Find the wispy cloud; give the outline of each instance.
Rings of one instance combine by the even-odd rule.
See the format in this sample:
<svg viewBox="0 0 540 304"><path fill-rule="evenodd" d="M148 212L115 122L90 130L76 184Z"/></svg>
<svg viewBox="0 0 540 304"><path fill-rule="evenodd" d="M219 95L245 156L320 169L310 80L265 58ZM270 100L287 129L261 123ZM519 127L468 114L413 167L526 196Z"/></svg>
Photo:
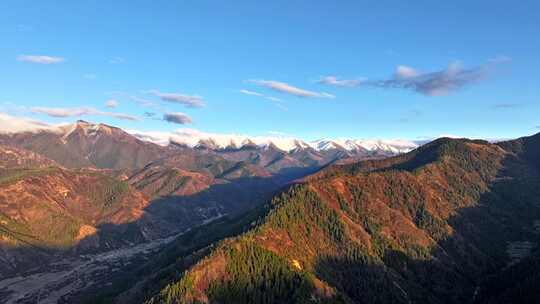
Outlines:
<svg viewBox="0 0 540 304"><path fill-rule="evenodd" d="M242 89L241 88L240 93L253 96L264 97L264 95L260 93L244 89Z"/></svg>
<svg viewBox="0 0 540 304"><path fill-rule="evenodd" d="M48 56L42 55L21 55L17 57L17 61L26 62L40 64L54 64L61 63L65 61L65 59L61 57Z"/></svg>
<svg viewBox="0 0 540 304"><path fill-rule="evenodd" d="M18 117L9 115L10 114L0 112L0 133L6 133L29 132L35 132L41 130L47 130L52 128L53 126L42 122L22 117Z"/></svg>
<svg viewBox="0 0 540 304"><path fill-rule="evenodd" d="M325 76L316 82L319 82L317 83L328 85L340 87L356 87L362 84L363 80L361 79L339 79L338 77L334 76Z"/></svg>
<svg viewBox="0 0 540 304"><path fill-rule="evenodd" d="M205 106L205 102L202 96L194 95L188 95L180 93L166 93L155 90L151 90L149 93L159 98L163 101L180 104L190 108L200 108Z"/></svg>
<svg viewBox="0 0 540 304"><path fill-rule="evenodd" d="M265 98L271 101L279 102L283 101L279 98L269 96L265 96Z"/></svg>
<svg viewBox="0 0 540 304"><path fill-rule="evenodd" d="M152 101L147 99L142 98L135 96L129 96L129 99L133 101L142 106L147 107L157 107L158 105Z"/></svg>
<svg viewBox="0 0 540 304"><path fill-rule="evenodd" d="M111 91L105 93L110 96L111 99L120 100L126 99L135 103L140 106L151 109L151 111L156 111L161 113L166 112L166 109L160 105L160 102L151 100L149 99L140 97L136 95L133 95L129 93L121 91ZM144 93L148 94L150 92L146 91Z"/></svg>
<svg viewBox="0 0 540 304"><path fill-rule="evenodd" d="M110 99L105 102L105 106L109 108L114 108L118 107L119 103L118 101L114 99Z"/></svg>
<svg viewBox="0 0 540 304"><path fill-rule="evenodd" d="M417 93L428 96L436 96L447 95L468 86L479 82L485 79L489 74L492 67L497 64L508 61L509 59L498 58L490 61L486 64L470 68L465 68L458 62L452 63L445 69L433 72L424 73L410 67L402 65L397 67L393 77L385 80L371 81L367 81L362 84L366 85L390 89L397 88L411 90Z"/></svg>
<svg viewBox="0 0 540 304"><path fill-rule="evenodd" d="M241 89L239 92L246 95L254 96L263 98L267 100L275 102L276 106L281 107L279 108L284 108L283 104L281 104L282 100L279 98L271 96L268 96L261 93L244 89Z"/></svg>
<svg viewBox="0 0 540 304"><path fill-rule="evenodd" d="M175 113L165 113L163 116L163 120L171 123L180 124L188 124L192 123L192 119L187 115L183 113L177 112Z"/></svg>
<svg viewBox="0 0 540 304"><path fill-rule="evenodd" d="M265 87L281 93L292 95L297 97L310 98L328 98L332 99L336 97L335 96L325 92L316 92L303 89L296 87L286 83L272 80L248 80L248 82L256 84L262 87Z"/></svg>
<svg viewBox="0 0 540 304"><path fill-rule="evenodd" d="M150 112L146 111L143 114L143 116L147 119L162 121L164 120L164 119L157 116L158 114L154 112Z"/></svg>
<svg viewBox="0 0 540 304"><path fill-rule="evenodd" d="M87 115L90 113L95 111L95 109L91 108L60 108L38 107L33 107L29 109L31 112L36 113L45 114L49 116L56 117L74 117L78 116Z"/></svg>
<svg viewBox="0 0 540 304"><path fill-rule="evenodd" d="M118 119L134 121L138 121L140 119L137 117L132 115L121 113L112 112L108 112L97 110L91 107L64 108L38 107L31 107L29 112L43 114L53 117L78 117L88 115L92 115L105 116L112 117Z"/></svg>
<svg viewBox="0 0 540 304"><path fill-rule="evenodd" d="M140 119L136 116L131 115L123 113L104 112L98 111L93 114L95 115L99 115L108 116L119 119L126 120L135 121L139 121Z"/></svg>

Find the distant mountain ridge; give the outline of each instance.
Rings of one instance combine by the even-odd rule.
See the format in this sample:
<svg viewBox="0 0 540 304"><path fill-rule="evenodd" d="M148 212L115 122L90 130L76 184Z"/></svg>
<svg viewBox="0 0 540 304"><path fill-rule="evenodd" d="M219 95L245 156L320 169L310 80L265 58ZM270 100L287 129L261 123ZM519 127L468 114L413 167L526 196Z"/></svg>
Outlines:
<svg viewBox="0 0 540 304"><path fill-rule="evenodd" d="M130 169L139 168L156 159L170 154L170 149L145 141L140 140L121 129L103 124L95 124L80 120L75 123L37 131L0 134L0 143L6 145L20 147L40 154L51 159L68 168L76 168L91 167L105 169Z"/></svg>
<svg viewBox="0 0 540 304"><path fill-rule="evenodd" d="M107 125L79 121L73 124L35 131L0 133L0 277L17 275L43 262L53 262L60 258L128 248L185 232L183 237L163 249L159 256L140 266L151 270L142 277L137 266L133 283L140 281L126 293L102 279L93 288L104 287L124 300L117 303L195 303L455 303L485 303L498 290L510 297L514 294L534 295L522 289L537 285L536 277L510 273L516 268L540 262L540 161L540 134L504 142L492 143L482 140L441 138L406 153L410 142L323 140L308 143L297 139L231 138L196 136L190 141L172 140L166 144ZM519 285L506 284L504 290L494 285L506 279L508 271ZM78 299L66 294L66 299L78 304ZM489 283L485 281L490 273L495 275ZM87 289L84 293L93 294L97 289Z"/></svg>
<svg viewBox="0 0 540 304"><path fill-rule="evenodd" d="M408 152L420 146L418 142L402 140L367 140L341 139L335 140L327 139L323 139L312 141L303 141L295 138L285 139L274 139L260 140L249 138L237 143L233 138L227 142L219 141L213 138L207 138L199 139L196 145L191 145L186 142L178 141L172 138L172 141L178 144L183 144L194 147L210 147L215 150L237 149L248 147L266 148L272 146L286 152L288 152L311 148L317 151L323 151L335 149L349 151L383 152L399 154Z"/></svg>
<svg viewBox="0 0 540 304"><path fill-rule="evenodd" d="M327 167L277 196L267 206L267 211L244 233L213 246L209 252L180 276L175 276L149 299L147 303L428 303L536 303L538 299L538 265L540 234L538 227L540 220L540 168L538 161L540 149L540 134L495 144L480 140L440 138L409 153L389 158ZM149 286L160 286L149 279ZM507 297L498 300L497 292Z"/></svg>
<svg viewBox="0 0 540 304"><path fill-rule="evenodd" d="M383 152L396 154L409 152L421 145L425 141L414 141L398 139L396 140L372 139L349 139L345 138L333 139L322 139L311 141L306 141L290 136L249 136L229 134L211 134L189 129L185 129L169 133L149 133L134 131L127 131L139 139L149 141L164 146L171 143L194 148L201 147L216 150L225 150L238 149L248 147L254 147L263 148L272 146L286 152L290 152L294 150L310 148L319 151L338 149L349 151Z"/></svg>
<svg viewBox="0 0 540 304"><path fill-rule="evenodd" d="M0 133L0 144L20 147L43 155L69 168L92 167L114 169L130 169L139 168L156 159L172 155L177 148L189 148L205 151L211 151L223 154L241 151L258 151L264 154L271 151L292 156L302 154L304 158L309 155L323 161L315 161L319 166L343 158L385 157L408 152L423 144L419 141L396 140L324 139L308 142L293 137L277 136L270 137L217 134L209 134L192 130L177 131L170 133L152 134L130 130L125 130L104 124L96 124L80 120L75 123L30 131L18 132Z"/></svg>
<svg viewBox="0 0 540 304"><path fill-rule="evenodd" d="M318 151L306 144L298 142L296 149L286 152L272 143L263 146L247 139L242 145L231 144L222 149L214 140L203 141L192 147L174 142L165 146L142 140L122 129L104 124L96 124L80 120L76 123L23 132L0 132L0 221L0 232L5 230L8 241L0 244L1 249L0 260L13 260L0 268L0 274L20 271L31 266L34 259L29 253L36 250L26 248L24 244L41 249L63 245L66 253L88 249L99 251L125 246L124 242L82 242L82 248L76 235L91 232L102 240L118 237L133 243L145 242L177 233L223 215L236 216L260 205L278 190L293 180L315 172L324 166L342 159L373 157L362 150L328 149ZM60 225L69 226L68 234L57 233L52 235L41 236L47 227L38 226L40 222L49 223L55 219ZM108 230L111 225L119 225L129 230L127 235L117 229ZM117 212L115 217L101 214L109 209ZM31 239L17 239L17 233L28 235ZM63 208L64 203L78 212Z"/></svg>

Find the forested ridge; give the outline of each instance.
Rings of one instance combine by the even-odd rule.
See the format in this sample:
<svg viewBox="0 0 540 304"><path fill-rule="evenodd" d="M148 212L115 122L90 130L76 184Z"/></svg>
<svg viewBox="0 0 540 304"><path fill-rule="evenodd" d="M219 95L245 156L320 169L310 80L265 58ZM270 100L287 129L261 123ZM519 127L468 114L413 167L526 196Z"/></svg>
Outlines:
<svg viewBox="0 0 540 304"><path fill-rule="evenodd" d="M501 272L531 260L535 256L511 258L509 250L514 242L527 241L537 245L539 239L535 226L540 217L540 181L535 161L537 135L514 143L491 144L487 142L445 138L437 140L410 153L392 158L327 168L277 196L267 206L267 211L250 230L237 237L222 241L212 252L183 274L180 279L167 285L147 303L434 303L466 303L490 301L485 294ZM530 278L524 278L524 284L529 284Z"/></svg>

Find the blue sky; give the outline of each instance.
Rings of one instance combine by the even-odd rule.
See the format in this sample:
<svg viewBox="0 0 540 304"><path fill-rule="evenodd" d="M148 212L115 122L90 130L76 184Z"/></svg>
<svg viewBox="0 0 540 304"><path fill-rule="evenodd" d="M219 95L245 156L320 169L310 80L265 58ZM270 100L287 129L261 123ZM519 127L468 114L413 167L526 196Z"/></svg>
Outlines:
<svg viewBox="0 0 540 304"><path fill-rule="evenodd" d="M364 1L116 1L5 1L0 1L0 111L15 116L28 117L49 123L58 123L81 119L144 131L170 131L180 128L191 128L207 132L258 135L281 133L311 140L321 138L397 138L414 139L445 134L489 138L508 138L539 132L540 55L540 4L536 1L413 1L379 1L375 4Z"/></svg>

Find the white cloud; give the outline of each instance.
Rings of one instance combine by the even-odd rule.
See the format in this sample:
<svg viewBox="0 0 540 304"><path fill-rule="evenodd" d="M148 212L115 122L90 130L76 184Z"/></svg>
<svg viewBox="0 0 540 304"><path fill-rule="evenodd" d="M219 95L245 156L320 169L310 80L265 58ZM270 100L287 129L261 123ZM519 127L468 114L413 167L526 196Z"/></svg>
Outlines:
<svg viewBox="0 0 540 304"><path fill-rule="evenodd" d="M165 113L163 116L163 120L171 123L182 124L188 124L192 123L192 119L187 115L183 113L177 112L175 113Z"/></svg>
<svg viewBox="0 0 540 304"><path fill-rule="evenodd" d="M385 80L367 82L366 85L390 89L395 88L408 89L427 96L438 96L447 95L465 87L478 82L486 78L488 73L489 65L484 65L467 69L463 68L460 63L456 62L451 64L445 69L439 71L424 73L418 71L412 68L405 66L398 66L393 78Z"/></svg>
<svg viewBox="0 0 540 304"><path fill-rule="evenodd" d="M135 96L129 96L130 99L134 101L138 104L145 107L157 107L157 104L152 101L142 98Z"/></svg>
<svg viewBox="0 0 540 304"><path fill-rule="evenodd" d="M361 79L339 79L335 76L326 76L321 78L318 82L318 83L335 86L342 87L356 87L362 84L363 80Z"/></svg>
<svg viewBox="0 0 540 304"><path fill-rule="evenodd" d="M269 96L265 96L265 98L271 101L279 102L283 101L281 99L274 97Z"/></svg>
<svg viewBox="0 0 540 304"><path fill-rule="evenodd" d="M307 90L292 86L292 85L282 82L270 80L249 80L249 82L271 89L275 91L299 97L310 98L331 98L329 99L335 98L335 96L325 92L316 92Z"/></svg>
<svg viewBox="0 0 540 304"><path fill-rule="evenodd" d="M419 72L413 68L407 66L401 65L400 65L396 68L395 77L398 78L404 79L416 77L419 75Z"/></svg>
<svg viewBox="0 0 540 304"><path fill-rule="evenodd" d="M138 117L131 115L122 113L108 112L100 111L90 107L66 108L35 107L30 108L30 112L35 113L44 114L53 117L78 117L88 115L106 116L124 120L138 121L140 119Z"/></svg>
<svg viewBox="0 0 540 304"><path fill-rule="evenodd" d="M142 140L148 141L159 145L165 146L169 144L170 142L171 134L170 132L152 131L127 130L124 130L128 133Z"/></svg>
<svg viewBox="0 0 540 304"><path fill-rule="evenodd" d="M86 115L95 110L91 108L59 108L39 107L33 107L29 110L34 113L36 113L45 114L49 116L56 117L72 117Z"/></svg>
<svg viewBox="0 0 540 304"><path fill-rule="evenodd" d="M240 92L241 93L248 95L263 97L264 97L264 95L260 93L252 91L247 90L245 89L241 89Z"/></svg>
<svg viewBox="0 0 540 304"><path fill-rule="evenodd" d="M152 90L148 92L164 101L181 104L187 107L192 108L200 108L205 106L205 103L203 97L196 95L188 95L180 93L169 93L161 92L156 90Z"/></svg>
<svg viewBox="0 0 540 304"><path fill-rule="evenodd" d="M105 104L106 106L106 107L110 108L114 108L118 107L119 103L118 101L114 99L109 99L111 100L107 100Z"/></svg>
<svg viewBox="0 0 540 304"><path fill-rule="evenodd" d="M57 57L40 55L21 55L17 57L17 61L25 62L41 64L55 64L60 63L65 61L65 59L61 57Z"/></svg>
<svg viewBox="0 0 540 304"><path fill-rule="evenodd" d="M93 115L98 115L107 116L123 120L137 121L141 120L136 116L123 113L105 112L98 111Z"/></svg>
<svg viewBox="0 0 540 304"><path fill-rule="evenodd" d="M39 121L30 119L28 118L11 116L10 114L0 112L0 133L6 133L29 132L36 132L42 130L51 130L56 127Z"/></svg>
<svg viewBox="0 0 540 304"><path fill-rule="evenodd" d="M450 63L447 68L432 72L422 72L409 66L403 65L397 66L393 76L387 79L379 80L345 79L340 79L335 76L328 76L321 78L318 82L323 84L346 87L369 86L390 89L398 88L411 90L417 93L428 96L436 96L447 95L463 88L479 82L487 78L495 66L511 61L510 57L500 55L490 59L485 64L470 68L465 68L458 62ZM274 85L273 83L262 83L268 86ZM277 90L285 89L282 87Z"/></svg>
<svg viewBox="0 0 540 304"><path fill-rule="evenodd" d="M110 91L112 92L107 92L107 93L111 98L116 100L121 99L127 99L131 101L132 101L138 105L147 108L151 108L153 112L154 111L162 112L166 112L166 110L162 105L161 107L160 102L144 98L121 91ZM150 92L146 92L144 93L148 93Z"/></svg>
<svg viewBox="0 0 540 304"><path fill-rule="evenodd" d="M276 97L264 95L264 94L253 91L248 90L244 89L241 89L239 92L243 94L248 95L260 97L271 101L278 102L278 103L282 101L282 100Z"/></svg>

